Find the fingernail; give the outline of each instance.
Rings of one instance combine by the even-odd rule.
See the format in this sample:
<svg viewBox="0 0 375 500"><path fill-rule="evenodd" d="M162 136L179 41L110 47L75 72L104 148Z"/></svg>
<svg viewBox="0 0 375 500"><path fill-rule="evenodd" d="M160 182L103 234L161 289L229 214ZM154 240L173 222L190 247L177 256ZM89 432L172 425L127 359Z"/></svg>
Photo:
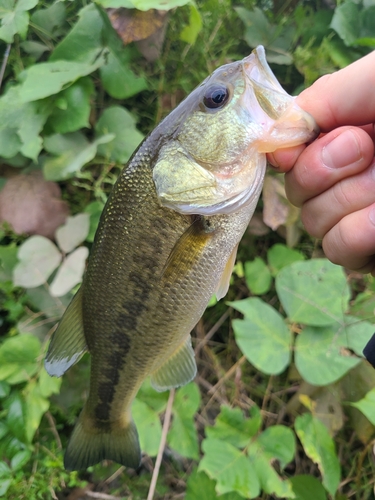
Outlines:
<svg viewBox="0 0 375 500"><path fill-rule="evenodd" d="M325 165L329 168L341 168L354 163L361 159L362 155L359 145L357 137L352 131L349 130L342 133L325 146L322 151L322 158Z"/></svg>

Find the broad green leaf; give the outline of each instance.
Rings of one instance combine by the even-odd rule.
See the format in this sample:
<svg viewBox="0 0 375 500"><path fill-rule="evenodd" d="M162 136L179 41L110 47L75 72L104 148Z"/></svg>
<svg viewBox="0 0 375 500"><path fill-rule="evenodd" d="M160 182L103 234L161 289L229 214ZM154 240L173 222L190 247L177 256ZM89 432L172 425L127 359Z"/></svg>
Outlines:
<svg viewBox="0 0 375 500"><path fill-rule="evenodd" d="M282 269L276 277L276 291L290 321L315 326L326 326L341 320L348 307L350 296L350 291L345 274L342 268L331 263L326 259L315 259L307 261L296 262Z"/></svg>
<svg viewBox="0 0 375 500"><path fill-rule="evenodd" d="M10 385L5 381L0 381L0 398L3 398L8 396L10 392ZM1 434L0 437L1 439Z"/></svg>
<svg viewBox="0 0 375 500"><path fill-rule="evenodd" d="M340 479L340 464L335 449L335 445L326 428L316 417L306 413L306 414L297 417L295 421L295 429L298 436L308 457L317 464L323 477L323 485L331 495L335 495Z"/></svg>
<svg viewBox="0 0 375 500"><path fill-rule="evenodd" d="M42 30L44 36L48 35L50 38L55 37L58 33L58 28L62 27L65 21L66 17L66 8L64 2L57 2L44 9L40 9L33 13L31 17L31 21L34 28Z"/></svg>
<svg viewBox="0 0 375 500"><path fill-rule="evenodd" d="M15 267L13 273L13 281L15 286L21 286L25 288L29 288L36 287L45 283L54 270L57 268L61 261L61 254L55 245L48 239L42 236L35 236L29 238L19 247L18 254L19 263Z"/></svg>
<svg viewBox="0 0 375 500"><path fill-rule="evenodd" d="M25 391L25 429L26 439L28 443L31 443L35 433L38 428L40 424L41 419L44 414L48 409L50 404L49 401L40 394L39 388L35 381L31 381Z"/></svg>
<svg viewBox="0 0 375 500"><path fill-rule="evenodd" d="M88 234L89 230L89 215L85 213L81 213L71 217L68 217L66 222L56 230L56 239L57 243L60 248L65 254L70 252L83 242L84 242Z"/></svg>
<svg viewBox="0 0 375 500"><path fill-rule="evenodd" d="M15 438L21 442L25 443L25 410L23 404L23 399L20 393L14 391L7 400L4 400L4 407L7 411L6 416L6 424L10 432ZM19 449L14 449L15 453L19 451Z"/></svg>
<svg viewBox="0 0 375 500"><path fill-rule="evenodd" d="M196 40L198 35L202 28L202 19L198 9L195 3L191 3L190 6L189 24L183 28L180 35L180 39L190 44L194 44Z"/></svg>
<svg viewBox="0 0 375 500"><path fill-rule="evenodd" d="M168 391L161 392L157 392L151 385L150 380L151 379L147 378L142 385L137 395L137 399L138 399L144 402L154 410L158 413L160 413L165 410L167 404L168 398Z"/></svg>
<svg viewBox="0 0 375 500"><path fill-rule="evenodd" d="M14 455L11 461L11 469L15 471L15 470L19 470L30 460L31 456L31 451L29 450L23 450Z"/></svg>
<svg viewBox="0 0 375 500"><path fill-rule="evenodd" d="M102 85L109 95L117 99L126 99L138 93L147 88L147 83L145 78L137 76L130 68L130 53L129 48L122 48L123 52L119 58L115 52L110 52L104 65L100 69Z"/></svg>
<svg viewBox="0 0 375 500"><path fill-rule="evenodd" d="M259 482L254 467L247 458L244 453L240 451L231 444L221 440L215 439L205 439L202 444L202 448L204 452L204 456L200 462L198 471L205 471L209 477L217 481L216 489L217 493L221 494L234 491L246 498L256 498L260 492Z"/></svg>
<svg viewBox="0 0 375 500"><path fill-rule="evenodd" d="M237 447L242 448L246 447L255 434L259 431L261 424L261 418L259 409L253 406L251 418L245 419L242 410L239 408L231 408L227 406L222 406L220 413L216 419L214 427L206 427L205 431L208 438L213 439L221 439Z"/></svg>
<svg viewBox="0 0 375 500"><path fill-rule="evenodd" d="M44 125L50 111L49 106L44 103L28 103L22 102L21 85L11 87L4 95L0 97L0 156L7 158L13 158L18 151L27 157L36 160L42 148L42 141L39 135Z"/></svg>
<svg viewBox="0 0 375 500"><path fill-rule="evenodd" d="M132 415L137 425L137 429L139 434L140 446L143 452L147 453L150 457L156 456L159 448L162 430L158 413L145 403L138 398L136 398L132 405Z"/></svg>
<svg viewBox="0 0 375 500"><path fill-rule="evenodd" d="M51 377L43 367L40 372L38 382L39 392L41 396L47 398L54 394L59 394L60 388L62 382L62 378Z"/></svg>
<svg viewBox="0 0 375 500"><path fill-rule="evenodd" d="M196 468L189 476L187 483L187 488L185 498L185 500L242 500L243 497L234 492L233 492L218 496L215 490L216 482L208 477L204 472L199 472Z"/></svg>
<svg viewBox="0 0 375 500"><path fill-rule="evenodd" d="M41 57L43 53L49 50L48 46L42 43L30 40L23 41L20 45L23 51L30 55L37 60Z"/></svg>
<svg viewBox="0 0 375 500"><path fill-rule="evenodd" d="M75 132L67 135L56 134L45 139L45 148L50 151L59 149L60 153L59 156L46 159L43 165L44 176L48 180L61 180L69 178L75 175L82 167L93 159L96 155L98 146L112 140L114 136L111 134L103 135L90 144L80 132Z"/></svg>
<svg viewBox="0 0 375 500"><path fill-rule="evenodd" d="M261 295L269 291L271 284L271 274L268 267L262 259L257 257L252 261L245 262L244 269L246 283L252 293L256 295Z"/></svg>
<svg viewBox="0 0 375 500"><path fill-rule="evenodd" d="M3 0L0 4L0 17L1 21L0 34L0 39L5 41L7 43L13 43L14 34L19 34L22 39L26 37L29 21L29 14L26 12L36 6L39 0Z"/></svg>
<svg viewBox="0 0 375 500"><path fill-rule="evenodd" d="M102 212L105 204L99 201L94 201L89 204L85 207L84 211L89 214L90 218L89 228L89 232L86 239L89 243L93 242Z"/></svg>
<svg viewBox="0 0 375 500"><path fill-rule="evenodd" d="M295 362L297 368L304 380L313 385L326 385L332 383L340 378L352 368L360 363L360 357L363 349L373 333L373 327L370 323L357 320L353 322L353 318L347 316L348 323L338 324L338 323L325 327L307 327L297 336L295 348ZM357 356L350 355L349 349L355 352Z"/></svg>
<svg viewBox="0 0 375 500"><path fill-rule="evenodd" d="M55 105L54 109L48 120L47 125L52 127L53 131L62 134L75 131L85 127L90 127L89 121L89 117L91 110L90 98L94 91L94 85L90 78L86 77L81 79L60 93ZM57 105L61 103L60 107Z"/></svg>
<svg viewBox="0 0 375 500"><path fill-rule="evenodd" d="M275 244L268 250L267 254L267 258L268 262L271 272L272 276L276 276L279 271L283 268L293 263L293 262L305 260L305 258L303 254L296 250L288 247L282 244Z"/></svg>
<svg viewBox="0 0 375 500"><path fill-rule="evenodd" d="M51 62L44 62L31 66L23 72L22 76L23 80L20 86L20 94L22 102L28 102L40 99L56 94L80 78L93 72L101 66L106 61L103 55L98 56L90 62L81 62L60 60ZM43 85L39 84L43 81Z"/></svg>
<svg viewBox="0 0 375 500"><path fill-rule="evenodd" d="M18 261L17 256L18 249L14 242L13 242L8 245L0 246L0 281L12 280L12 272Z"/></svg>
<svg viewBox="0 0 375 500"><path fill-rule="evenodd" d="M64 259L55 276L50 286L50 293L52 297L59 297L65 295L74 288L77 284L81 283L85 268L89 252L87 247L79 247L71 253Z"/></svg>
<svg viewBox="0 0 375 500"><path fill-rule="evenodd" d="M198 411L200 403L200 393L197 385L193 382L177 390L173 406L173 418L171 427L167 437L168 443L172 449L176 450L181 455L187 458L198 459L199 455L198 436L194 420L194 414Z"/></svg>
<svg viewBox="0 0 375 500"><path fill-rule="evenodd" d="M79 11L79 19L69 32L56 47L51 56L50 61L56 61L61 60L79 62L85 64L92 62L104 47L102 41L102 32L103 22L94 4L90 3Z"/></svg>
<svg viewBox="0 0 375 500"><path fill-rule="evenodd" d="M290 362L292 335L285 323L283 318L274 308L257 298L250 298L239 301L231 302L230 305L244 314L244 320L236 319L232 321L236 341L241 350L246 357L253 365L266 374L277 374L283 372Z"/></svg>
<svg viewBox="0 0 375 500"><path fill-rule="evenodd" d="M135 128L135 119L125 108L118 106L113 106L106 109L101 116L96 125L96 133L100 136L104 134L114 134L115 138L111 141L98 147L98 153L112 160L120 163L124 163L128 160L135 149L143 139L143 135Z"/></svg>
<svg viewBox="0 0 375 500"><path fill-rule="evenodd" d="M263 453L269 460L276 459L279 461L281 468L285 468L286 465L293 460L296 449L295 437L293 431L288 427L280 425L276 425L269 427L258 436L257 442L262 448Z"/></svg>
<svg viewBox="0 0 375 500"><path fill-rule="evenodd" d="M365 397L358 401L350 404L354 407L361 411L372 424L375 425L375 387L365 395Z"/></svg>
<svg viewBox="0 0 375 500"><path fill-rule="evenodd" d="M4 478L5 477L10 476L12 471L11 470L7 463L3 461L0 461L0 478Z"/></svg>
<svg viewBox="0 0 375 500"><path fill-rule="evenodd" d="M38 366L37 360L40 354L41 345L39 340L34 336L30 334L24 334L8 338L0 346L0 379L5 380L10 384L16 384L27 380L36 373Z"/></svg>
<svg viewBox="0 0 375 500"><path fill-rule="evenodd" d="M295 495L294 500L327 500L327 496L325 491L321 483L314 477L310 475L296 475L298 476L291 477L290 481L292 485L293 492Z"/></svg>
<svg viewBox="0 0 375 500"><path fill-rule="evenodd" d="M0 496L4 496L8 490L13 480L12 478L10 479L2 479L1 483L0 484Z"/></svg>
<svg viewBox="0 0 375 500"><path fill-rule="evenodd" d="M353 44L359 36L360 30L359 8L357 4L351 1L347 1L336 7L330 27L335 30L347 46L349 46Z"/></svg>
<svg viewBox="0 0 375 500"><path fill-rule="evenodd" d="M257 440L256 442L251 443L248 449L249 460L256 472L262 490L270 494L275 494L279 498L290 498L293 494L290 482L282 479L271 465L271 459L263 451Z"/></svg>

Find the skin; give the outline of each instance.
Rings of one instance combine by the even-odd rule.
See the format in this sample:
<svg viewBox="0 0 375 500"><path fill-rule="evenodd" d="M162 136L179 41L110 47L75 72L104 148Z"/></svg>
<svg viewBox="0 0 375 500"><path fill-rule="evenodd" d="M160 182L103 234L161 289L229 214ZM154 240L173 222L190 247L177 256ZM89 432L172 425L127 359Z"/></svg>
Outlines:
<svg viewBox="0 0 375 500"><path fill-rule="evenodd" d="M319 138L309 145L279 150L268 156L268 161L281 172L285 173L287 196L293 204L301 208L302 221L307 231L313 236L322 239L323 249L326 255L332 262L362 273L370 273L375 277L375 160L374 155L375 131L375 52L372 53L338 72L322 77L297 97L297 103L314 117L322 132Z"/></svg>

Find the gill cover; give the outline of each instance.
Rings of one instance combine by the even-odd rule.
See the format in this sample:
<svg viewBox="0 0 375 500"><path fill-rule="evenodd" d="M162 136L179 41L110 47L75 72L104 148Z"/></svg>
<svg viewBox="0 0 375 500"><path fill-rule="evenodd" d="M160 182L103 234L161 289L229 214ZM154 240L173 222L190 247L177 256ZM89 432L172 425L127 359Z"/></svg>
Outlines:
<svg viewBox="0 0 375 500"><path fill-rule="evenodd" d="M160 204L184 214L215 215L233 213L248 204L254 209L261 191L266 167L265 153L305 142L316 136L316 125L312 117L298 107L293 98L283 90L266 62L264 48L260 46L240 62L233 63L220 67L196 89L184 103L190 108L173 133L172 138L161 147L153 171L153 178Z"/></svg>

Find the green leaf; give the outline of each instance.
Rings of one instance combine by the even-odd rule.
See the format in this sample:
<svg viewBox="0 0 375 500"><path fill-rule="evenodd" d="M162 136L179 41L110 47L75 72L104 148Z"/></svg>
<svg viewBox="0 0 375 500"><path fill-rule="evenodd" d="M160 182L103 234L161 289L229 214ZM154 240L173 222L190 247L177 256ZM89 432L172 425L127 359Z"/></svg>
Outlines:
<svg viewBox="0 0 375 500"><path fill-rule="evenodd" d="M172 449L176 450L180 455L187 458L198 459L199 455L198 436L194 420L194 416L199 408L200 402L200 394L198 386L193 382L177 390L173 406L173 419L171 427L167 437L168 443Z"/></svg>
<svg viewBox="0 0 375 500"><path fill-rule="evenodd" d="M93 242L102 212L105 204L99 201L95 201L90 203L85 207L84 211L89 214L90 218L89 228L89 232L86 239L89 243Z"/></svg>
<svg viewBox="0 0 375 500"><path fill-rule="evenodd" d="M261 418L259 409L257 407L253 407L251 411L251 418L246 420L240 408L231 408L227 406L222 406L220 413L216 419L214 427L206 427L205 431L208 438L213 439L220 439L240 448L245 448L248 444L252 437L256 435L260 428L261 424Z"/></svg>
<svg viewBox="0 0 375 500"><path fill-rule="evenodd" d="M33 13L31 17L31 21L34 26L33 27L42 31L44 36L48 33L49 38L56 37L59 28L63 26L66 18L66 8L63 2L57 2L44 9L40 9Z"/></svg>
<svg viewBox="0 0 375 500"><path fill-rule="evenodd" d="M86 164L92 160L95 156L99 145L107 142L113 140L113 135L109 134L100 137L90 144L85 137L79 132L75 132L66 135L56 134L45 139L44 143L46 150L59 155L53 158L47 158L44 162L43 167L44 175L47 180L62 180L72 177Z"/></svg>
<svg viewBox="0 0 375 500"><path fill-rule="evenodd" d="M189 476L187 483L187 487L185 499L186 500L242 500L243 497L234 492L233 492L218 496L215 490L216 482L208 477L204 472L199 472L196 468Z"/></svg>
<svg viewBox="0 0 375 500"><path fill-rule="evenodd" d="M10 87L4 95L0 97L0 156L7 158L12 158L19 152L28 158L36 160L42 147L42 141L39 134L43 127L50 111L48 105L37 103L26 103L22 102L21 86Z"/></svg>
<svg viewBox="0 0 375 500"><path fill-rule="evenodd" d="M252 293L256 295L261 295L269 291L271 284L271 274L268 268L263 259L257 257L251 262L245 262L244 269L245 274L245 278L247 285Z"/></svg>
<svg viewBox="0 0 375 500"><path fill-rule="evenodd" d="M4 496L8 490L13 480L11 479L3 479L0 484L0 496Z"/></svg>
<svg viewBox="0 0 375 500"><path fill-rule="evenodd" d="M326 326L341 320L348 307L350 296L350 291L345 274L342 268L331 263L326 259L315 259L307 261L296 262L281 270L276 278L276 291L283 306L289 317L290 321L315 326Z"/></svg>
<svg viewBox="0 0 375 500"><path fill-rule="evenodd" d="M0 345L0 379L2 380L6 379L9 384L16 384L27 380L36 373L38 366L37 360L40 354L41 345L39 340L34 336L30 334L24 334L8 338Z"/></svg>
<svg viewBox="0 0 375 500"><path fill-rule="evenodd" d="M98 121L95 128L97 135L110 134L114 134L115 138L111 141L101 145L98 149L99 154L112 160L121 163L126 163L135 149L143 139L143 135L135 128L135 120L131 113L124 108L119 106L112 106L105 110Z"/></svg>
<svg viewBox="0 0 375 500"><path fill-rule="evenodd" d="M11 475L12 473L12 472L7 463L3 461L0 461L0 478L3 478Z"/></svg>
<svg viewBox="0 0 375 500"><path fill-rule="evenodd" d="M94 91L94 86L92 80L88 76L79 80L64 91L59 94L59 99L64 100L64 109L59 109L56 105L47 122L47 126L51 126L54 132L64 134L64 133L73 132L84 127L90 127L89 119L91 108L90 98Z"/></svg>
<svg viewBox="0 0 375 500"><path fill-rule="evenodd" d="M137 428L139 436L141 450L152 457L157 455L161 438L162 430L159 417L157 412L144 402L137 398L136 398L132 405L132 414L134 419L137 424Z"/></svg>
<svg viewBox="0 0 375 500"><path fill-rule="evenodd" d="M60 390L62 379L55 377L51 377L43 367L40 372L38 382L39 391L40 395L46 398L50 397L53 394L58 394Z"/></svg>
<svg viewBox="0 0 375 500"><path fill-rule="evenodd" d="M256 498L260 492L260 488L258 478L254 468L243 452L240 451L231 444L221 440L215 439L205 439L202 444L202 448L205 454L199 465L199 471L205 471L209 477L217 481L216 491L220 494L226 493L234 491L246 498Z"/></svg>
<svg viewBox="0 0 375 500"><path fill-rule="evenodd" d="M21 286L27 288L36 287L45 283L54 270L57 268L61 261L61 254L55 245L48 239L42 236L36 236L29 237L19 248L18 253L19 262L15 267L13 273L13 281L15 286Z"/></svg>
<svg viewBox="0 0 375 500"><path fill-rule="evenodd" d="M294 500L327 500L327 496L325 491L321 483L314 477L310 475L296 475L298 476L291 477L290 481L292 485L293 492L295 496Z"/></svg>
<svg viewBox="0 0 375 500"><path fill-rule="evenodd" d="M63 296L73 289L78 284L82 282L82 278L84 273L89 252L87 247L78 247L64 259L55 276L50 286L50 293L52 297L58 297Z"/></svg>
<svg viewBox="0 0 375 500"><path fill-rule="evenodd" d="M361 411L372 424L375 425L375 388L365 394L365 397L358 401L350 404L354 407Z"/></svg>
<svg viewBox="0 0 375 500"><path fill-rule="evenodd" d="M14 455L11 461L11 469L15 471L20 469L30 460L31 456L31 451L29 450L22 450Z"/></svg>
<svg viewBox="0 0 375 500"><path fill-rule="evenodd" d="M295 423L295 429L298 436L308 457L317 464L323 477L323 485L331 495L334 495L338 487L340 479L340 464L335 451L334 443L325 426L315 417L310 414L305 414L296 418Z"/></svg>
<svg viewBox="0 0 375 500"><path fill-rule="evenodd" d="M20 95L23 102L28 102L40 99L56 94L80 78L93 72L101 66L106 61L102 54L89 62L66 61L62 60L50 62L45 62L33 65L22 73L23 82L20 86ZM43 85L39 84L43 81Z"/></svg>
<svg viewBox="0 0 375 500"><path fill-rule="evenodd" d="M285 468L286 465L293 460L296 449L295 437L293 431L288 427L280 425L276 425L269 427L258 436L257 443L262 447L262 451L269 461L276 458L280 463L281 468Z"/></svg>
<svg viewBox="0 0 375 500"><path fill-rule="evenodd" d="M6 246L0 246L0 263L1 267L0 280L2 281L11 280L14 267L15 267L18 261L17 256L18 249L14 242L13 242Z"/></svg>
<svg viewBox="0 0 375 500"><path fill-rule="evenodd" d="M151 385L150 380L148 377L143 383L137 395L137 399L138 399L146 403L151 408L158 413L160 413L165 410L167 404L168 398L168 391L161 392L157 392Z"/></svg>
<svg viewBox="0 0 375 500"><path fill-rule="evenodd" d="M267 258L268 262L271 272L272 276L276 276L281 269L293 263L293 262L305 260L304 255L298 251L290 248L285 245L281 244L275 244L268 250L267 254Z"/></svg>
<svg viewBox="0 0 375 500"><path fill-rule="evenodd" d="M230 305L244 314L244 320L236 319L232 321L236 341L241 350L248 360L258 369L267 374L277 374L283 372L290 362L292 335L285 323L283 318L274 308L257 298L250 298L239 301L231 302Z"/></svg>
<svg viewBox="0 0 375 500"><path fill-rule="evenodd" d="M83 242L84 242L88 234L89 230L89 215L85 213L81 213L71 217L68 217L65 223L56 230L56 239L57 243L60 248L65 254L70 252Z"/></svg>
<svg viewBox="0 0 375 500"><path fill-rule="evenodd" d="M130 68L130 55L131 53L129 48L123 48L119 57L117 53L111 51L108 56L106 63L100 69L101 80L104 88L111 97L118 99L126 99L138 93L147 88L147 83L145 78L137 76Z"/></svg>
<svg viewBox="0 0 375 500"><path fill-rule="evenodd" d="M103 22L94 4L91 3L81 9L78 14L79 19L69 32L56 47L51 56L50 61L56 61L60 60L80 62L86 64L94 60L104 47L102 41L102 34ZM103 59L102 63L106 62Z"/></svg>
<svg viewBox="0 0 375 500"><path fill-rule="evenodd" d="M99 0L98 3L104 7L107 8L111 7L116 8L120 7L129 8L135 8L139 10L149 10L151 9L168 10L185 5L191 0Z"/></svg>
<svg viewBox="0 0 375 500"><path fill-rule="evenodd" d="M347 46L349 46L353 44L359 36L360 30L359 8L357 4L353 2L347 1L336 7L334 13L330 27L335 30Z"/></svg>
<svg viewBox="0 0 375 500"><path fill-rule="evenodd" d="M7 43L13 43L14 35L18 33L22 39L26 37L29 21L29 16L27 12L38 4L38 0L3 0L0 4L0 17L1 21L0 34L0 39L3 40Z"/></svg>
<svg viewBox="0 0 375 500"><path fill-rule="evenodd" d="M26 442L31 443L35 433L38 428L40 424L41 419L44 414L48 409L50 404L49 401L40 394L39 388L35 381L29 383L25 395L25 426Z"/></svg>
<svg viewBox="0 0 375 500"><path fill-rule="evenodd" d="M189 24L183 28L180 35L180 39L190 44L194 44L196 40L198 35L202 28L202 19L198 9L195 3L191 3L190 6Z"/></svg>
<svg viewBox="0 0 375 500"><path fill-rule="evenodd" d="M19 392L12 392L9 398L4 401L4 407L7 411L6 418L6 423L9 430L12 435L18 440L25 443L25 415L22 398Z"/></svg>
<svg viewBox="0 0 375 500"><path fill-rule="evenodd" d="M10 392L10 385L5 381L0 381L0 398L3 398L8 396ZM0 439L1 437L1 432L0 434Z"/></svg>
<svg viewBox="0 0 375 500"><path fill-rule="evenodd" d="M373 333L373 327L370 323L356 320L350 317L346 317L346 322L341 324L337 323L326 327L307 327L297 336L295 348L295 362L297 368L304 380L313 385L326 385L334 382L339 379L352 368L360 363L363 349ZM349 350L354 351L357 356L351 356Z"/></svg>

